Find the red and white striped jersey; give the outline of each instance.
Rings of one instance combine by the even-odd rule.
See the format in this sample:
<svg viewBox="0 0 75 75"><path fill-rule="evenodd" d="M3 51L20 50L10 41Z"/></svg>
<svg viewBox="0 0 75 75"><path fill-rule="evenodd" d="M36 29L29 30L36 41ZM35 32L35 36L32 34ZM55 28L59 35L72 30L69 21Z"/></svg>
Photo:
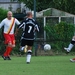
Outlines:
<svg viewBox="0 0 75 75"><path fill-rule="evenodd" d="M4 19L0 24L0 29L3 25L4 27L4 33L9 34L14 34L15 25L19 25L20 23L17 19L12 17L12 19L10 20L7 18Z"/></svg>

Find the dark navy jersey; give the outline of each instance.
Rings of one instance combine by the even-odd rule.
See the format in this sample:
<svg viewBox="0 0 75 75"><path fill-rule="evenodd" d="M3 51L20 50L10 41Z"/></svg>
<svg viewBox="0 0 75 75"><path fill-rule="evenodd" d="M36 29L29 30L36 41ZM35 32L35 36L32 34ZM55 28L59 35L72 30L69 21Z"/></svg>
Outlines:
<svg viewBox="0 0 75 75"><path fill-rule="evenodd" d="M39 31L38 25L37 24L35 20L33 19L27 18L23 21L22 22L18 27L19 29L22 28L23 28L23 32L22 37L24 39L30 40L34 40L34 35L36 30Z"/></svg>

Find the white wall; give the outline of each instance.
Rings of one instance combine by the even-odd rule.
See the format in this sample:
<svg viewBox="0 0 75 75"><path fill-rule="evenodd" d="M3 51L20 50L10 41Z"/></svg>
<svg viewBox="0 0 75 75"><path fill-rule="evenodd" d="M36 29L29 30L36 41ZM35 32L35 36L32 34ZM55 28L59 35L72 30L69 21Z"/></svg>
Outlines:
<svg viewBox="0 0 75 75"><path fill-rule="evenodd" d="M9 3L5 3L1 2L0 5L0 7L5 8L3 9L9 10L10 4L12 7L12 11L15 12L16 12L17 8L20 8L20 4L16 2L15 3L13 2L14 3L7 2Z"/></svg>
<svg viewBox="0 0 75 75"><path fill-rule="evenodd" d="M16 12L17 8L20 8L22 13L24 9L25 10L27 11L25 12L32 11L27 7L26 7L24 3L14 2L10 3L12 2L0 2L0 7L5 8L3 9L9 10L10 4L12 7L12 11L15 12Z"/></svg>

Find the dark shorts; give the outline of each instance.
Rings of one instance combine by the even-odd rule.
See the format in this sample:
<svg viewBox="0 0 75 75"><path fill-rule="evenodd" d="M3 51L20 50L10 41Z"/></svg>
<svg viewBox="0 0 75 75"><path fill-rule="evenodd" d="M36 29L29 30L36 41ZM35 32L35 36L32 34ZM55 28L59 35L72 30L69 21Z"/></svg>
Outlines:
<svg viewBox="0 0 75 75"><path fill-rule="evenodd" d="M75 44L75 41L71 41L71 44Z"/></svg>
<svg viewBox="0 0 75 75"><path fill-rule="evenodd" d="M21 42L21 46L26 46L24 45L33 46L34 42L34 40L28 40L22 39Z"/></svg>

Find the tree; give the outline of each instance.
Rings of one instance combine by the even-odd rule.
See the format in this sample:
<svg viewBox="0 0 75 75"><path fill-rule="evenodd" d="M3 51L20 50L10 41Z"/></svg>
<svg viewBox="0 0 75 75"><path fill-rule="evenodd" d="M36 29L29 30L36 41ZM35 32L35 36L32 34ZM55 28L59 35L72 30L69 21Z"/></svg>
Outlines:
<svg viewBox="0 0 75 75"><path fill-rule="evenodd" d="M36 9L37 11L41 11L41 10L49 8L50 3L51 5L52 0L48 1L50 0L36 0ZM20 2L24 2L28 8L31 8L29 9L33 10L34 2L34 0L19 0Z"/></svg>
<svg viewBox="0 0 75 75"><path fill-rule="evenodd" d="M75 14L75 9L74 11L75 7L74 8L75 4L75 0L36 0L36 10L39 11L52 7L50 8L56 8L70 13ZM20 2L24 2L28 8L29 7L32 11L33 9L33 5L34 1L33 3L34 0L19 0Z"/></svg>
<svg viewBox="0 0 75 75"><path fill-rule="evenodd" d="M53 0L53 4L54 6L52 7L59 9L70 13L75 14L75 10L74 12L75 6L74 8L75 4L75 0Z"/></svg>

